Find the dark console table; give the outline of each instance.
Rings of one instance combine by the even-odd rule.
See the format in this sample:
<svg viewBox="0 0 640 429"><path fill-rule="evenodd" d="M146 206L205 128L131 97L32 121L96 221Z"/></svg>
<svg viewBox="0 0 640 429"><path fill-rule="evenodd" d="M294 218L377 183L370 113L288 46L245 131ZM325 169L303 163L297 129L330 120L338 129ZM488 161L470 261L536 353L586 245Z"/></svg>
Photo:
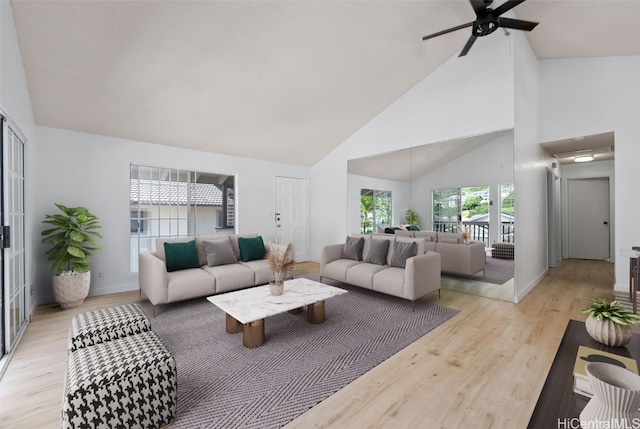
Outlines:
<svg viewBox="0 0 640 429"><path fill-rule="evenodd" d="M591 338L586 331L585 323L570 319L565 332L529 423L528 428L537 429L542 429L564 427L573 427L568 422L572 419L578 418L580 413L587 403L589 399L573 392L573 370L578 349L581 345L631 358L640 361L640 335L634 334L630 343L624 347L611 348L598 343Z"/></svg>

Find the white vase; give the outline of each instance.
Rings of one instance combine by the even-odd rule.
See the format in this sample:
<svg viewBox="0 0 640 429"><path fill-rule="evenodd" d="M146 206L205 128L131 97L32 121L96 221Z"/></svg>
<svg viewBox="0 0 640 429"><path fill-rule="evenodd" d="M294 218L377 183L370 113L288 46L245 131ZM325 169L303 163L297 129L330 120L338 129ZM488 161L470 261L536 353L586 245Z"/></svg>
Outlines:
<svg viewBox="0 0 640 429"><path fill-rule="evenodd" d="M284 286L284 282L280 281L276 283L274 280L269 283L271 295L277 296L282 294L283 292Z"/></svg>
<svg viewBox="0 0 640 429"><path fill-rule="evenodd" d="M90 272L80 273L58 275L54 276L52 280L53 291L56 302L58 302L62 308L71 308L81 305L88 294L90 286Z"/></svg>
<svg viewBox="0 0 640 429"><path fill-rule="evenodd" d="M640 406L640 376L620 366L602 362L592 362L585 366L586 370L594 395L580 414L580 424L582 428L630 428L640 422L640 414L638 410Z"/></svg>
<svg viewBox="0 0 640 429"><path fill-rule="evenodd" d="M585 323L586 329L590 336L596 341L611 347L617 347L625 345L629 343L632 337L632 331L631 326L618 324L606 318L599 320L596 317L589 315Z"/></svg>

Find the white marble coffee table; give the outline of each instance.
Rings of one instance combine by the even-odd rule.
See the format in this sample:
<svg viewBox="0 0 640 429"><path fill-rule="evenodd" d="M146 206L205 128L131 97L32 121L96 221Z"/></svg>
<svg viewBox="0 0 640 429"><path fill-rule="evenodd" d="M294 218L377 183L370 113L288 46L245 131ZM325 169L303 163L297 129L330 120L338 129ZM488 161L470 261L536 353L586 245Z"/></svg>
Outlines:
<svg viewBox="0 0 640 429"><path fill-rule="evenodd" d="M345 290L303 278L297 278L285 282L283 295L275 296L271 295L269 285L260 286L207 297L207 299L226 313L226 332L231 333L243 332L243 343L245 347L254 348L264 344L264 318L286 312L299 313L306 304L307 308L307 321L316 324L325 322L324 300L348 292Z"/></svg>

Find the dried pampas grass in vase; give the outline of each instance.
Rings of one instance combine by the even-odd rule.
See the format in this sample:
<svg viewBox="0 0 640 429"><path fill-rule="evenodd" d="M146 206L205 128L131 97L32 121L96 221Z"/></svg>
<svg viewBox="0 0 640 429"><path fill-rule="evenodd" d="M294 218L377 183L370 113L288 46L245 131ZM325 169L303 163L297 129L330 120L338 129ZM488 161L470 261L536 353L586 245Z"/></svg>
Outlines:
<svg viewBox="0 0 640 429"><path fill-rule="evenodd" d="M273 279L270 283L271 293L274 295L278 295L282 294L284 285L284 279L291 274L295 263L293 259L293 246L290 242L283 250L283 246L273 245L270 246L270 251L267 255L267 259L269 263L269 267L273 274Z"/></svg>

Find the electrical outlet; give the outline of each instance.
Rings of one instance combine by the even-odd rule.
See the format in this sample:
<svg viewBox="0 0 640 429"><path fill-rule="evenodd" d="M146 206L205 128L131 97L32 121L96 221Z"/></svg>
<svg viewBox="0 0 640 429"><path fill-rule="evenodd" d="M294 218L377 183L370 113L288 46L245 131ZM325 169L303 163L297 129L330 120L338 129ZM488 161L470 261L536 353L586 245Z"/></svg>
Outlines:
<svg viewBox="0 0 640 429"><path fill-rule="evenodd" d="M97 278L100 280L104 279L104 271L99 271L97 274Z"/></svg>

